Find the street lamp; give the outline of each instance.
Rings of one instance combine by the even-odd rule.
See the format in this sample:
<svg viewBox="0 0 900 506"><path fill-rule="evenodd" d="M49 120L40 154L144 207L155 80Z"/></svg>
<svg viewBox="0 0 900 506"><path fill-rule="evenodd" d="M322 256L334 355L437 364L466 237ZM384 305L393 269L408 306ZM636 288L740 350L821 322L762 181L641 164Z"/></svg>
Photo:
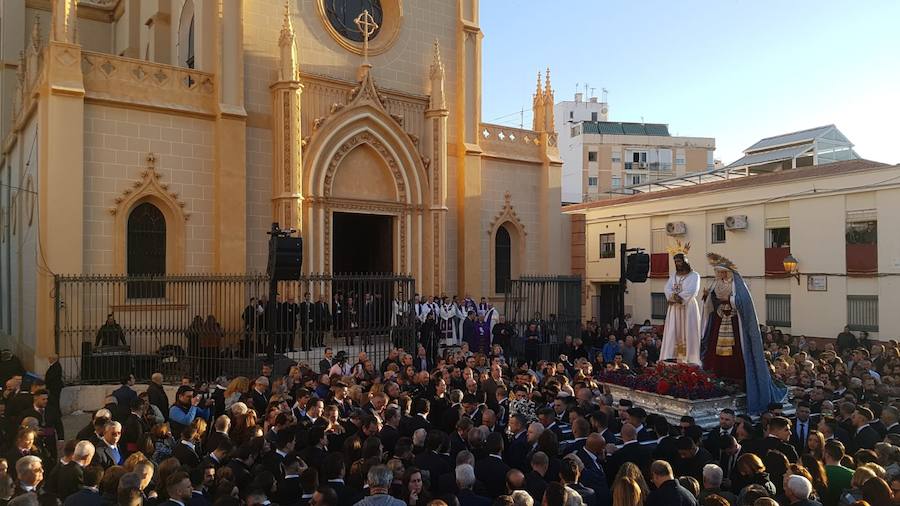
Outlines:
<svg viewBox="0 0 900 506"><path fill-rule="evenodd" d="M784 258L783 263L783 267L785 272L796 279L798 284L800 284L800 273L798 269L798 263L797 259L790 254Z"/></svg>

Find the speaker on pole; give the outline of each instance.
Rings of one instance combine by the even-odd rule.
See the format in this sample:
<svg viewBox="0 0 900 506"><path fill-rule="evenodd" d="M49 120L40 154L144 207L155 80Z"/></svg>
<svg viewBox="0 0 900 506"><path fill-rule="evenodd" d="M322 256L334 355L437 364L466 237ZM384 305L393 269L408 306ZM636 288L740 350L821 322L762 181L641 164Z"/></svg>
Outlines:
<svg viewBox="0 0 900 506"><path fill-rule="evenodd" d="M299 280L301 275L302 259L302 238L289 236L287 231L280 231L277 223L273 223L273 228L270 233L269 254L267 273L273 281L290 280Z"/></svg>

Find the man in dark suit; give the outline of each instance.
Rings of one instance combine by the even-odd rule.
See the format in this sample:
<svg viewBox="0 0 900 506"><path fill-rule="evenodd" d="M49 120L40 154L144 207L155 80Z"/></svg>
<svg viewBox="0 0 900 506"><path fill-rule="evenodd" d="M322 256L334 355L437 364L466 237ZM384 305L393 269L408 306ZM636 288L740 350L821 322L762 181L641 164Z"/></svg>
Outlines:
<svg viewBox="0 0 900 506"><path fill-rule="evenodd" d="M560 483L576 492L581 497L582 501L585 506L599 506L599 502L597 497L593 490L585 486L579 482L581 472L577 460L574 455L570 457L563 458L559 473Z"/></svg>
<svg viewBox="0 0 900 506"><path fill-rule="evenodd" d="M437 486L437 478L443 474L449 472L451 468L448 457L442 454L446 445L447 441L446 435L442 432L437 430L432 430L427 434L425 444L426 450L415 457L415 465L424 471L428 471L429 476L434 477L431 483L431 489L432 493L436 492Z"/></svg>
<svg viewBox="0 0 900 506"><path fill-rule="evenodd" d="M742 453L753 453L761 459L763 459L768 451L773 450L779 451L785 455L792 464L798 462L798 455L794 447L789 442L791 435L791 423L787 418L776 416L770 420L766 434L763 438L752 440L747 442L742 449Z"/></svg>
<svg viewBox="0 0 900 506"><path fill-rule="evenodd" d="M723 436L719 442L721 446L720 452L720 456L717 462L723 473L723 479L730 480L735 470L735 465L740 454L741 450L741 446L737 442L735 438L731 436Z"/></svg>
<svg viewBox="0 0 900 506"><path fill-rule="evenodd" d="M98 466L91 466L83 469L83 483L79 485L77 490L69 493L58 492L57 497L64 500L64 506L100 506L106 504L99 491L99 484L104 472L102 468Z"/></svg>
<svg viewBox="0 0 900 506"><path fill-rule="evenodd" d="M234 446L230 439L219 439L217 442L217 446L212 447L212 451L202 458L200 465L204 467L211 467L217 470L221 467L227 464L228 455L233 451Z"/></svg>
<svg viewBox="0 0 900 506"><path fill-rule="evenodd" d="M587 437L590 432L590 422L584 418L577 418L572 424L572 433L573 439L567 442L561 443L559 455L564 456L574 452L584 447Z"/></svg>
<svg viewBox="0 0 900 506"><path fill-rule="evenodd" d="M229 432L231 423L230 418L226 415L217 417L213 425L213 429L207 436L204 446L207 450L213 451L220 446L221 441L227 441L231 442L228 432Z"/></svg>
<svg viewBox="0 0 900 506"><path fill-rule="evenodd" d="M849 453L852 454L861 449L865 449L872 450L881 439L875 429L871 427L871 423L874 418L872 411L864 407L858 407L852 415L852 421L855 432L852 439Z"/></svg>
<svg viewBox="0 0 900 506"><path fill-rule="evenodd" d="M885 406L882 411L881 420L883 422L887 434L900 434L900 411L893 406Z"/></svg>
<svg viewBox="0 0 900 506"><path fill-rule="evenodd" d="M300 476L302 468L301 461L296 454L292 453L286 456L282 464L284 469L284 477L277 485L277 490L272 498L276 504L283 505L288 505L297 504L303 493Z"/></svg>
<svg viewBox="0 0 900 506"><path fill-rule="evenodd" d="M666 461L658 460L651 463L651 480L657 489L651 491L645 504L647 506L697 506L697 499L687 490L683 487L675 480L671 466Z"/></svg>
<svg viewBox="0 0 900 506"><path fill-rule="evenodd" d="M92 465L99 465L105 469L115 465L121 465L125 459L124 452L118 448L118 444L121 437L122 427L119 422L111 421L106 424L103 437L96 445L96 449Z"/></svg>
<svg viewBox="0 0 900 506"><path fill-rule="evenodd" d="M601 464L599 458L604 452L606 444L604 439L598 433L593 433L588 436L585 447L575 453L584 465L579 482L586 487L592 489L596 494L598 503L602 504L606 504L606 499L610 494L607 480Z"/></svg>
<svg viewBox="0 0 900 506"><path fill-rule="evenodd" d="M314 328L313 335L314 337L312 347L320 347L324 346L324 339L325 333L329 330L331 322L330 310L328 303L324 300L324 296L320 293L314 306L313 311L313 324Z"/></svg>
<svg viewBox="0 0 900 506"><path fill-rule="evenodd" d="M295 442L295 434L290 430L286 429L278 433L275 444L272 449L261 457L261 463L264 469L270 472L275 476L277 480L281 480L284 475L284 469L282 465L287 455L293 451Z"/></svg>
<svg viewBox="0 0 900 506"><path fill-rule="evenodd" d="M652 458L653 449L649 446L640 444L637 440L637 435L635 427L629 423L625 423L622 427L620 436L624 444L607 458L605 473L607 478L607 483L611 486L614 479L617 475L620 468L626 462L631 462L638 466L638 467L646 477L649 473L649 469Z"/></svg>
<svg viewBox="0 0 900 506"><path fill-rule="evenodd" d="M183 506L187 504L193 493L193 489L189 475L186 472L178 471L169 476L165 483L167 492L169 499L164 502L158 504L161 506Z"/></svg>
<svg viewBox="0 0 900 506"><path fill-rule="evenodd" d="M150 428L145 419L144 415L148 405L146 400L139 398L134 398L130 407L130 412L123 423L123 432L121 440L122 445L127 455L138 452L142 443L143 445L144 434L148 433Z"/></svg>
<svg viewBox="0 0 900 506"><path fill-rule="evenodd" d="M245 444L238 448L229 460L227 466L231 471L234 477L234 482L237 487L242 490L249 486L253 478L250 470L254 463L256 452L250 444Z"/></svg>
<svg viewBox="0 0 900 506"><path fill-rule="evenodd" d="M147 388L149 403L159 409L165 420L168 420L170 402L162 384L163 382L163 378L162 374L157 372L151 375L151 381Z"/></svg>
<svg viewBox="0 0 900 506"><path fill-rule="evenodd" d="M714 458L719 459L722 447L722 439L727 436L734 436L736 431L735 418L735 412L729 408L725 408L719 414L719 426L717 429L710 431L705 440L703 446Z"/></svg>
<svg viewBox="0 0 900 506"><path fill-rule="evenodd" d="M545 477L549 467L549 459L546 453L538 451L531 457L531 464L532 470L525 475L525 481L524 488L529 493L536 503L542 500L547 487L547 483Z"/></svg>
<svg viewBox="0 0 900 506"><path fill-rule="evenodd" d="M268 396L266 393L267 389L268 391L269 383L268 379L261 375L255 382L249 393L249 398L253 404L253 409L260 413L264 413L268 403Z"/></svg>
<svg viewBox="0 0 900 506"><path fill-rule="evenodd" d="M48 358L50 364L45 374L45 381L46 387L49 393L49 403L47 407L48 417L53 420L56 433L59 439L65 439L64 434L64 428L61 420L62 416L60 406L60 402L61 394L64 384L62 377L62 369L60 364L58 355L52 354Z"/></svg>
<svg viewBox="0 0 900 506"><path fill-rule="evenodd" d="M195 467L189 471L189 476L192 488L192 493L191 497L185 504L185 506L211 506L211 502L209 497L214 491L207 489L214 484L215 474L211 468Z"/></svg>
<svg viewBox="0 0 900 506"><path fill-rule="evenodd" d="M489 506L493 503L490 498L476 494L472 491L476 481L475 473L472 466L468 464L458 465L455 471L456 482L458 490L456 495L460 506ZM505 487L505 478L503 482Z"/></svg>
<svg viewBox="0 0 900 506"><path fill-rule="evenodd" d="M308 351L315 343L315 306L311 299L311 294L308 292L304 294L304 299L295 310L297 311L296 316L296 323L299 327L301 339L301 347L303 351Z"/></svg>
<svg viewBox="0 0 900 506"><path fill-rule="evenodd" d="M644 424L647 417L647 412L643 408L637 407L632 407L627 410L628 422L635 426L637 433L637 440L640 442L644 442L657 440L659 436L655 432L652 427L648 427Z"/></svg>
<svg viewBox="0 0 900 506"><path fill-rule="evenodd" d="M400 410L395 407L387 407L384 412L384 424L378 436L382 443L384 450L393 456L395 446L397 441L400 437L399 427L400 421Z"/></svg>
<svg viewBox="0 0 900 506"><path fill-rule="evenodd" d="M122 378L120 387L111 393L117 399L116 409L113 413L113 420L123 423L130 412L131 406L131 402L139 397L133 387L135 384L135 379L133 374L128 374L126 377Z"/></svg>
<svg viewBox="0 0 900 506"><path fill-rule="evenodd" d="M76 444L71 461L63 465L59 466L54 484L46 483L45 487L62 499L78 492L85 483L84 473L94 457L95 451L94 445L88 441L81 441ZM99 472L102 477L103 469L98 466ZM98 484L95 483L88 486L95 486ZM99 483L99 476L97 480Z"/></svg>
<svg viewBox="0 0 900 506"><path fill-rule="evenodd" d="M504 461L510 466L524 472L528 470L526 457L530 449L527 438L527 421L524 415L517 413L510 418L509 427L512 437L504 453Z"/></svg>
<svg viewBox="0 0 900 506"><path fill-rule="evenodd" d="M702 483L703 478L702 473L704 465L715 462L712 456L705 448L698 447L695 440L688 436L682 436L676 442L679 456L675 463L675 470L679 477L684 476L690 476Z"/></svg>
<svg viewBox="0 0 900 506"><path fill-rule="evenodd" d="M311 468L320 471L322 463L328 454L327 447L328 440L325 432L325 428L317 426L310 429L307 433L306 447L299 452L298 457Z"/></svg>
<svg viewBox="0 0 900 506"><path fill-rule="evenodd" d="M334 360L333 351L331 347L326 347L324 351L323 359L319 363L319 372L322 374L327 374L334 364Z"/></svg>
<svg viewBox="0 0 900 506"><path fill-rule="evenodd" d="M333 489L337 493L339 506L351 506L362 499L362 493L349 487L344 483L344 479L346 467L343 454L338 452L329 453L322 465L322 476L323 484Z"/></svg>
<svg viewBox="0 0 900 506"><path fill-rule="evenodd" d="M505 493L506 473L510 470L510 466L505 463L502 456L503 450L503 436L497 433L493 433L488 435L484 448L487 455L476 462L475 467L475 474L477 479L486 485L487 496L493 499Z"/></svg>
<svg viewBox="0 0 900 506"><path fill-rule="evenodd" d="M200 461L200 456L198 453L196 440L198 439L196 427L190 426L186 426L182 431L180 435L180 440L175 446L173 450L173 456L177 458L181 464L190 468L196 467Z"/></svg>
<svg viewBox="0 0 900 506"><path fill-rule="evenodd" d="M816 425L815 421L811 419L811 407L809 403L805 401L798 402L795 418L792 422L792 432L790 442L799 454L802 454L807 445L807 441L809 433Z"/></svg>
<svg viewBox="0 0 900 506"><path fill-rule="evenodd" d="M432 424L428 421L428 417L430 410L430 402L427 398L421 397L417 397L413 400L412 409L412 413L414 413L410 418L406 426L405 431L407 436L411 436L414 432L420 428L424 429L429 433L433 428Z"/></svg>

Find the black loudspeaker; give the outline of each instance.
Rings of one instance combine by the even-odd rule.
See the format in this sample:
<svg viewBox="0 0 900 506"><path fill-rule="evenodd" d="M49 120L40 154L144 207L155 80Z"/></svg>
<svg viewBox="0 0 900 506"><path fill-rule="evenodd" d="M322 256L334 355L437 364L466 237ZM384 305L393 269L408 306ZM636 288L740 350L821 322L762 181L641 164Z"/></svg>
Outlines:
<svg viewBox="0 0 900 506"><path fill-rule="evenodd" d="M268 275L275 280L300 280L302 261L302 239L295 237L275 236L270 239L270 245L269 260L267 270Z"/></svg>
<svg viewBox="0 0 900 506"><path fill-rule="evenodd" d="M628 254L627 259L625 277L628 281L640 283L646 282L650 268L650 255L642 252Z"/></svg>

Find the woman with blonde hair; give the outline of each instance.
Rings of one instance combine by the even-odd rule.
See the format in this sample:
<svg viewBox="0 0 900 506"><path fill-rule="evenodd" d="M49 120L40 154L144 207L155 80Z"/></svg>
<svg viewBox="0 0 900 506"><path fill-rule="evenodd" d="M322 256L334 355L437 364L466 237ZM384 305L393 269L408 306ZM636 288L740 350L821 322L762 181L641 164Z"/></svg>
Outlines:
<svg viewBox="0 0 900 506"><path fill-rule="evenodd" d="M225 405L226 410L230 409L232 405L239 401L243 395L249 391L249 386L250 382L248 378L243 376L240 376L233 379L228 385L224 393Z"/></svg>
<svg viewBox="0 0 900 506"><path fill-rule="evenodd" d="M642 506L646 498L643 494L640 487L636 481L626 476L617 477L612 486L612 502L613 506Z"/></svg>
<svg viewBox="0 0 900 506"><path fill-rule="evenodd" d="M645 480L642 472L638 466L631 462L625 462L619 469L614 481L617 481L623 478L628 478L635 482L640 487L641 497L645 499L650 493L649 487Z"/></svg>
<svg viewBox="0 0 900 506"><path fill-rule="evenodd" d="M839 506L848 506L857 501L863 499L863 495L862 488L864 483L869 480L877 477L875 471L866 466L859 466L854 472L851 479L850 488L840 497Z"/></svg>
<svg viewBox="0 0 900 506"><path fill-rule="evenodd" d="M172 456L173 451L176 443L168 423L163 423L151 427L151 436L154 446L154 452L151 459L157 464Z"/></svg>

